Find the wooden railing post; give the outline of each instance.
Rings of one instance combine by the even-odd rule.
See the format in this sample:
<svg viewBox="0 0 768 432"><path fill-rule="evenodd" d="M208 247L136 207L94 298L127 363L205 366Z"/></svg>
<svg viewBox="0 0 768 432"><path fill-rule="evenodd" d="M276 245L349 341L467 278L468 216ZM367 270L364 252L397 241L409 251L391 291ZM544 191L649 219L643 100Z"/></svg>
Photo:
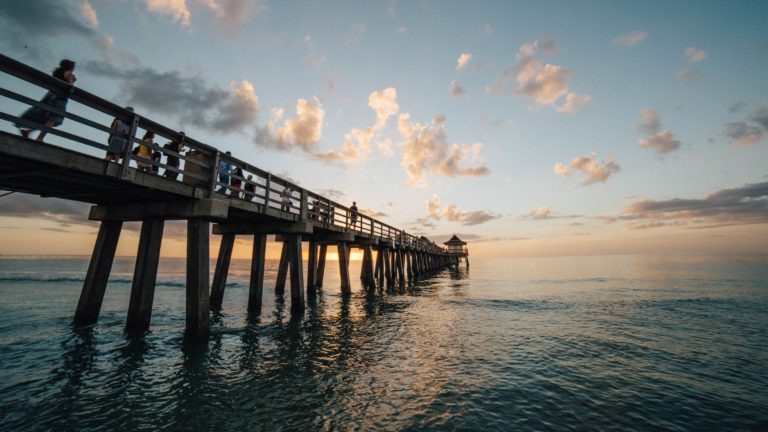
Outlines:
<svg viewBox="0 0 768 432"><path fill-rule="evenodd" d="M301 191L300 204L300 218L303 222L307 220L308 210L308 194L306 189L302 189Z"/></svg>
<svg viewBox="0 0 768 432"><path fill-rule="evenodd" d="M270 207L270 203L271 183L271 179L272 175L271 174L267 174L265 188L265 211Z"/></svg>
<svg viewBox="0 0 768 432"><path fill-rule="evenodd" d="M211 172L211 176L209 180L209 185L207 197L212 198L214 193L215 193L218 176L219 165L221 156L221 152L217 150L214 154L212 159Z"/></svg>
<svg viewBox="0 0 768 432"><path fill-rule="evenodd" d="M118 178L125 180L130 179L128 170L133 153L132 153L134 142L140 119L140 115L134 114L130 129L126 140L126 144L121 155L122 159L122 164L119 169Z"/></svg>

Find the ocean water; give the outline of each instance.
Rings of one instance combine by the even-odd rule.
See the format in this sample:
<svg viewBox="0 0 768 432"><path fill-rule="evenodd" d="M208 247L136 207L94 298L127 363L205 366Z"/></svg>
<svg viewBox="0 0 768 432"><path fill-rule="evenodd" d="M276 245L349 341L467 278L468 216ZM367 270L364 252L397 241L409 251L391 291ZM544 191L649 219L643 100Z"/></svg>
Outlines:
<svg viewBox="0 0 768 432"><path fill-rule="evenodd" d="M0 431L209 430L213 431L420 430L628 430L733 431L768 430L768 257L672 257L616 256L473 260L470 269L446 270L402 287L365 292L354 276L352 296L340 296L336 263L329 262L323 291L302 315L290 314L290 299L273 295L276 262L270 262L266 277L264 306L258 315L246 312L249 261L233 260L222 311L214 314L210 338L203 342L184 340L184 260L162 260L150 332L129 334L123 330L130 290L133 259L116 260L98 324L81 329L71 324L87 264L87 258L0 257ZM359 274L359 263L352 263L352 274Z"/></svg>

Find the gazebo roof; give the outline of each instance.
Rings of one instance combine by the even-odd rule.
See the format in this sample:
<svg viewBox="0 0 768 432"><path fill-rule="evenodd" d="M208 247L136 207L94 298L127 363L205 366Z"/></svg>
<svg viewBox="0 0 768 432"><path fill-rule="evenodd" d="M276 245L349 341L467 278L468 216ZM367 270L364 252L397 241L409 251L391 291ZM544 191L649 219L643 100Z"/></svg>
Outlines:
<svg viewBox="0 0 768 432"><path fill-rule="evenodd" d="M461 240L454 234L451 239L446 242L443 243L446 245L466 245L467 243Z"/></svg>

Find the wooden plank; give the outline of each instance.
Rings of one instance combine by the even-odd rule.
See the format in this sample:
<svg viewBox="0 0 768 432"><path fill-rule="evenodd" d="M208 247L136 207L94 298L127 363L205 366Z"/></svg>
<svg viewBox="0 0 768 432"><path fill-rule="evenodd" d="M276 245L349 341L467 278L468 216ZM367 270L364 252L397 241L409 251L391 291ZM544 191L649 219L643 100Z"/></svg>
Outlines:
<svg viewBox="0 0 768 432"><path fill-rule="evenodd" d="M186 333L189 337L196 338L204 337L209 334L210 328L209 265L209 222L197 219L190 219L187 223L187 239L186 300Z"/></svg>
<svg viewBox="0 0 768 432"><path fill-rule="evenodd" d="M74 323L82 325L92 324L96 322L98 318L110 272L114 259L115 253L123 223L118 221L106 221L101 223L77 307L74 318Z"/></svg>
<svg viewBox="0 0 768 432"><path fill-rule="evenodd" d="M315 296L317 291L316 281L317 273L317 258L318 244L313 241L309 242L308 258L307 281L307 290L308 296Z"/></svg>
<svg viewBox="0 0 768 432"><path fill-rule="evenodd" d="M143 222L140 237L135 266L126 324L126 329L133 330L148 330L150 323L158 269L164 224L164 219L151 219Z"/></svg>
<svg viewBox="0 0 768 432"><path fill-rule="evenodd" d="M235 239L235 234L226 234L222 236L212 285L210 295L211 308L217 310L222 307L224 293Z"/></svg>
<svg viewBox="0 0 768 432"><path fill-rule="evenodd" d="M264 275L266 247L266 235L260 234L254 235L252 259L251 264L251 276L249 288L249 294L248 307L249 311L254 311L260 309L262 302Z"/></svg>

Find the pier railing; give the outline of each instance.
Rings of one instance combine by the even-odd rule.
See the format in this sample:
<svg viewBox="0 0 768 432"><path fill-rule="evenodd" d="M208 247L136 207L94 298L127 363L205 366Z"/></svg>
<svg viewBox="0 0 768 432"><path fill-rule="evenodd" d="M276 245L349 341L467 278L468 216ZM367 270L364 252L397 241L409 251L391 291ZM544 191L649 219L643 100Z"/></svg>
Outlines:
<svg viewBox="0 0 768 432"><path fill-rule="evenodd" d="M391 242L398 245L434 253L444 253L445 249L424 237L418 237L361 213L354 219L348 207L269 172L181 132L154 121L138 112L134 112L4 55L0 54L0 70L9 77L14 77L24 82L18 85L28 94L35 94L39 97L40 89L67 96L76 106L63 111L22 94L0 87L0 96L5 98L3 106L18 107L18 115L0 110L0 119L23 127L42 130L67 140L69 150L101 158L108 150L106 143L110 136L122 137L127 143L119 154L118 169L112 172L124 181L133 181L138 170L138 163L150 167L157 174L160 168L165 170L163 175L169 181L181 182L198 188L200 197L212 197L243 201L254 204L248 210L258 213L278 214L280 218L296 221L308 221L316 226L343 231L349 231ZM63 130L45 127L20 117L26 107L34 107L63 116L76 124ZM154 154L178 157L180 162L177 167L162 162L162 157L149 159L132 154L133 147L140 144L149 147ZM181 143L186 152L166 149L158 143L161 139ZM109 126L114 119L119 119L131 126L128 133L118 132ZM147 132L154 132L155 140L142 142L141 137Z"/></svg>

